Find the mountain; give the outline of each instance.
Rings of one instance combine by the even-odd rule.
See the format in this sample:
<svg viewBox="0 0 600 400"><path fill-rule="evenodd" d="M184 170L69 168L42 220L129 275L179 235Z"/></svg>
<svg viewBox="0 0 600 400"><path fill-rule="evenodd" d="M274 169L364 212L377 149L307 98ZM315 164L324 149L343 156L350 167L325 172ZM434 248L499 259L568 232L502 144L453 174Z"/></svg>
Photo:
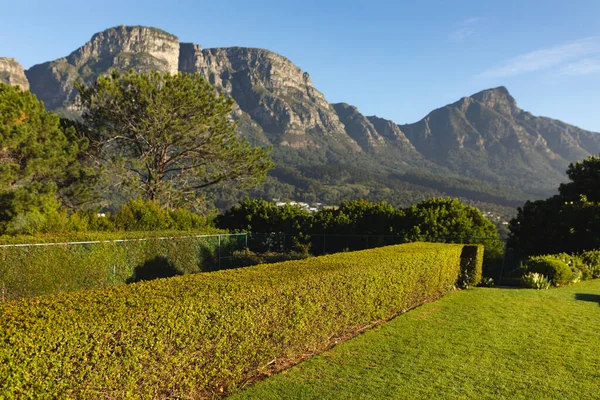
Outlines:
<svg viewBox="0 0 600 400"><path fill-rule="evenodd" d="M527 199L544 198L566 179L564 171L569 163L600 152L600 134L583 130L556 120L534 116L520 109L506 88L502 87L483 91L433 111L415 124L400 125L376 116L365 116L355 107L345 103L331 104L313 84L309 74L281 55L262 49L237 47L205 49L195 43L180 43L176 36L155 28L136 26L119 26L93 35L90 41L66 57L34 66L25 72L32 91L51 109L71 117L77 117L77 109L72 105L76 95L75 81L91 84L101 75L113 70L158 71L198 73L237 102L232 117L238 121L238 132L257 144L273 146L273 156L277 165L263 187L250 192L254 196L336 203L344 199L367 197L403 205L435 195L452 195L489 207L515 207ZM216 203L223 207L229 207L242 193L223 187L212 194Z"/></svg>
<svg viewBox="0 0 600 400"><path fill-rule="evenodd" d="M3 82L9 85L16 85L20 86L24 90L29 90L30 86L28 81L23 67L13 58L0 57L0 82Z"/></svg>
<svg viewBox="0 0 600 400"><path fill-rule="evenodd" d="M516 102L504 86L480 92L433 111L419 122L399 127L406 133L410 141L423 156L463 176L499 183L517 182L542 191L555 189L559 181L564 180L564 172L569 163L600 152L600 134L583 130L556 120L534 116L518 107Z"/></svg>
<svg viewBox="0 0 600 400"><path fill-rule="evenodd" d="M177 37L158 29L138 26L128 27L122 26L109 29L94 35L89 42L66 57L34 66L25 72L31 86L31 90L51 110L72 109L72 102L75 98L76 93L75 82L79 81L89 84L93 83L99 76L114 69L125 71L132 69L139 72L155 70L164 71L175 73L178 69L179 44Z"/></svg>

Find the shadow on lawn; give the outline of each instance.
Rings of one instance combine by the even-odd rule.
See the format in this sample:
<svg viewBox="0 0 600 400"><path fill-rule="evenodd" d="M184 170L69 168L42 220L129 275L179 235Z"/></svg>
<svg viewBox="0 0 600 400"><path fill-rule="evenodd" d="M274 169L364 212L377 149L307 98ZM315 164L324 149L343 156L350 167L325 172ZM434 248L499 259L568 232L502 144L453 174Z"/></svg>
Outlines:
<svg viewBox="0 0 600 400"><path fill-rule="evenodd" d="M575 296L576 300L586 301L589 302L594 302L598 303L599 306L600 304L600 295L595 294L591 294L577 293Z"/></svg>

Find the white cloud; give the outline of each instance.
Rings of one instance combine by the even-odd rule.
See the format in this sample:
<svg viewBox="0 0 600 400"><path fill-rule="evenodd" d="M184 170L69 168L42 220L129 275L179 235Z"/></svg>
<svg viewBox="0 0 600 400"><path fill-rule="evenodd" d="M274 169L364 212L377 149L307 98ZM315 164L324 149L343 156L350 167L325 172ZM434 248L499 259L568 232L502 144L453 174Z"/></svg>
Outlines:
<svg viewBox="0 0 600 400"><path fill-rule="evenodd" d="M556 67L568 68L567 62L579 60L583 57L587 57L591 55L600 53L600 37L593 37L575 41L545 49L536 50L509 60L500 66L491 68L483 72L479 77L491 78L492 77L508 77L536 71L545 70ZM572 65L578 64L574 62ZM573 67L575 71L577 67Z"/></svg>
<svg viewBox="0 0 600 400"><path fill-rule="evenodd" d="M476 26L480 19L478 16L473 18L466 19L461 22L459 27L453 32L449 35L449 39L453 41L461 41L473 35L476 31Z"/></svg>
<svg viewBox="0 0 600 400"><path fill-rule="evenodd" d="M558 75L565 76L581 76L593 74L600 73L600 59L584 59L573 63L570 63L564 66L558 71Z"/></svg>

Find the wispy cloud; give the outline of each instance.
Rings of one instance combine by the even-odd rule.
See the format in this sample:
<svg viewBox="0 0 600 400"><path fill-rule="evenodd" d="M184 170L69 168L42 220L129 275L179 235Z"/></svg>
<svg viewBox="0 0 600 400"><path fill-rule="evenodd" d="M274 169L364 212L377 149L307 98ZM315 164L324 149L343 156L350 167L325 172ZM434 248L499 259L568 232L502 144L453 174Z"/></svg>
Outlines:
<svg viewBox="0 0 600 400"><path fill-rule="evenodd" d="M553 69L551 68L565 69L564 75L570 74L571 75L576 74L576 70L583 71L595 68L592 64L587 66L582 63L582 58L586 58L592 55L600 54L600 37L592 37L574 41L567 43L544 49L537 50L511 59L499 66L491 68L483 72L479 77L489 78L494 77L509 77L532 72Z"/></svg>
<svg viewBox="0 0 600 400"><path fill-rule="evenodd" d="M582 76L600 73L600 59L585 59L572 63L570 63L560 68L557 75L566 76Z"/></svg>
<svg viewBox="0 0 600 400"><path fill-rule="evenodd" d="M480 20L479 16L472 18L466 19L461 22L459 27L449 35L449 39L453 41L462 41L471 36L476 32L476 27Z"/></svg>

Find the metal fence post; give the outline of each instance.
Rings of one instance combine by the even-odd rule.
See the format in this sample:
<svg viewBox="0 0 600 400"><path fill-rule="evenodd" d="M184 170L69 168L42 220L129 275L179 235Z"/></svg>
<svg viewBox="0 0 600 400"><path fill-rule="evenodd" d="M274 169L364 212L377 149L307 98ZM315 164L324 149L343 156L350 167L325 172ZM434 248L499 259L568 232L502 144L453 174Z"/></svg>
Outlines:
<svg viewBox="0 0 600 400"><path fill-rule="evenodd" d="M218 263L219 271L221 268L221 236L219 233L218 238Z"/></svg>

